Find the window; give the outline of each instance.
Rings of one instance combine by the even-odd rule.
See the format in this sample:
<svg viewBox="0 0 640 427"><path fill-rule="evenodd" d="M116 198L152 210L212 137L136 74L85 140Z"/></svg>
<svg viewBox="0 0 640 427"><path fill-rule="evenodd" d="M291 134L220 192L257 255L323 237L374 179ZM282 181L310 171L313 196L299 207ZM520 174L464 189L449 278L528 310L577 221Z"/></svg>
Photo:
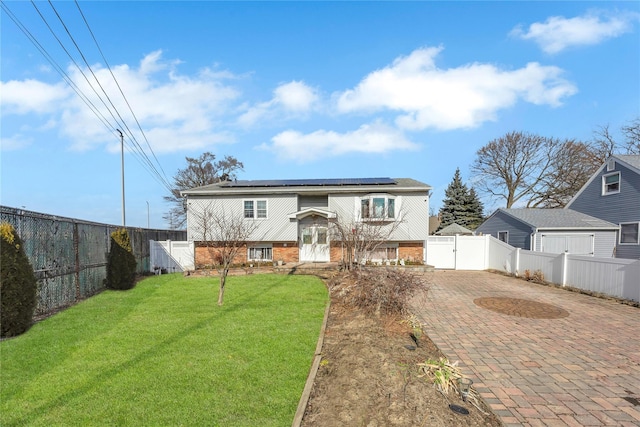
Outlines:
<svg viewBox="0 0 640 427"><path fill-rule="evenodd" d="M267 200L244 200L244 218L254 218L263 219L267 218Z"/></svg>
<svg viewBox="0 0 640 427"><path fill-rule="evenodd" d="M361 218L363 219L367 218L376 219L395 219L395 199L390 196L368 196L361 199Z"/></svg>
<svg viewBox="0 0 640 427"><path fill-rule="evenodd" d="M261 246L259 247L250 247L248 250L248 260L253 261L272 261L272 247L268 246Z"/></svg>
<svg viewBox="0 0 640 427"><path fill-rule="evenodd" d="M639 227L640 223L620 223L620 244L633 244L637 245L640 244L639 233Z"/></svg>
<svg viewBox="0 0 640 427"><path fill-rule="evenodd" d="M397 246L386 246L382 246L377 248L369 253L367 259L373 261L378 261L397 260L397 250L398 250ZM366 257L360 252L357 256L358 259L362 259Z"/></svg>
<svg viewBox="0 0 640 427"><path fill-rule="evenodd" d="M319 227L318 229L317 227L317 244L321 244L323 245L327 244L327 229L323 227Z"/></svg>
<svg viewBox="0 0 640 427"><path fill-rule="evenodd" d="M615 173L604 175L602 178L602 194L604 195L615 194L620 192L620 172L615 172Z"/></svg>
<svg viewBox="0 0 640 427"><path fill-rule="evenodd" d="M508 231L499 231L497 234L499 240L505 243L508 243Z"/></svg>
<svg viewBox="0 0 640 427"><path fill-rule="evenodd" d="M254 202L252 201L244 201L244 218L254 218Z"/></svg>

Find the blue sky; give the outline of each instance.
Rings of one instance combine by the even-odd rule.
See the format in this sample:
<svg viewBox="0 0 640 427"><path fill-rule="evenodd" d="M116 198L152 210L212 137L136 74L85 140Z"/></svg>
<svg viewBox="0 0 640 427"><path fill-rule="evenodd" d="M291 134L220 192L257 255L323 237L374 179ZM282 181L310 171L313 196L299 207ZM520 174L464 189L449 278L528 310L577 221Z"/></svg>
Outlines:
<svg viewBox="0 0 640 427"><path fill-rule="evenodd" d="M103 58L74 1L35 4L79 67L74 65L30 2L4 1L1 17L1 204L13 207L113 224L121 224L120 141L114 129L119 127L81 74L81 68L94 88L97 79L130 131L126 138L127 148L138 142L142 153L125 152L127 225L146 227L149 212L151 227L166 227L161 215L169 209L162 198L168 191L151 168L170 181L176 171L186 165L185 156L199 156L203 151L235 156L246 165L239 179L410 177L432 185L431 207L436 213L458 166L466 183L473 184L470 167L480 146L511 131L524 131L551 137L590 140L597 126L608 125L618 139L620 127L640 115L640 2L141 2L114 1L78 3L103 54ZM54 69L59 66L104 117L101 121ZM6 13L10 12L52 58L52 66ZM485 200L487 214L500 205L500 201ZM90 71L68 36L67 29L79 47Z"/></svg>

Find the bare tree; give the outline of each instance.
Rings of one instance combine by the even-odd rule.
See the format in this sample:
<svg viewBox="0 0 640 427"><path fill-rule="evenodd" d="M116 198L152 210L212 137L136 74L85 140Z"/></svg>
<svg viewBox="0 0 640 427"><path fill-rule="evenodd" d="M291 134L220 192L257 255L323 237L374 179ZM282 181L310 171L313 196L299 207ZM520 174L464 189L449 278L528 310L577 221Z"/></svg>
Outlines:
<svg viewBox="0 0 640 427"><path fill-rule="evenodd" d="M342 262L346 269L350 270L354 264L359 268L362 263L371 259L371 255L380 248L383 244L387 243L403 222L403 213L401 209L394 211L392 218L388 215L384 215L380 217L373 217L366 214L362 216L359 211L355 217L343 212L329 219L329 224L330 234L333 242L340 242L343 249L343 258Z"/></svg>
<svg viewBox="0 0 640 427"><path fill-rule="evenodd" d="M593 139L589 142L593 155L591 160L593 165L597 168L601 166L606 160L609 157L617 151L617 144L610 132L609 128L609 124L599 126L593 133Z"/></svg>
<svg viewBox="0 0 640 427"><path fill-rule="evenodd" d="M472 169L479 179L477 186L479 191L505 200L507 208L511 208L516 202L531 195L535 188L539 186L552 165L553 140L536 135L519 132L511 132L500 138L493 140L478 150L476 159L472 165Z"/></svg>
<svg viewBox="0 0 640 427"><path fill-rule="evenodd" d="M572 140L565 140L553 148L551 165L549 169L542 177L540 184L533 189L526 207L563 208L588 180L591 176L600 166L604 160L600 161L597 153L593 151L589 145Z"/></svg>
<svg viewBox="0 0 640 427"><path fill-rule="evenodd" d="M257 228L258 223L249 219L245 219L242 212L236 213L225 212L223 208L211 203L204 208L195 212L189 220L193 220L202 240L199 245L206 248L209 260L220 276L220 282L218 300L218 305L223 305L226 282L229 271L240 251L246 249L250 238Z"/></svg>
<svg viewBox="0 0 640 427"><path fill-rule="evenodd" d="M164 197L165 201L169 202L172 206L169 211L162 217L168 222L171 229L185 228L186 218L184 200L180 193L181 191L211 184L226 180L231 180L237 178L237 172L243 170L243 163L239 161L233 156L225 156L223 160L216 161L216 156L210 152L206 152L196 158L186 157L187 167L183 169L179 169L174 178L174 186L170 195Z"/></svg>
<svg viewBox="0 0 640 427"><path fill-rule="evenodd" d="M586 143L570 139L563 140L519 132L512 132L487 144L479 150L472 169L479 179L478 186L479 191L505 200L507 208L511 208L517 201L523 201L527 207L543 207L548 208L563 207L579 190L606 158L609 145L608 128L601 128L601 141Z"/></svg>
<svg viewBox="0 0 640 427"><path fill-rule="evenodd" d="M621 128L621 130L625 138L625 146L628 154L633 154L640 155L640 117L637 117L633 120L632 120L626 125Z"/></svg>

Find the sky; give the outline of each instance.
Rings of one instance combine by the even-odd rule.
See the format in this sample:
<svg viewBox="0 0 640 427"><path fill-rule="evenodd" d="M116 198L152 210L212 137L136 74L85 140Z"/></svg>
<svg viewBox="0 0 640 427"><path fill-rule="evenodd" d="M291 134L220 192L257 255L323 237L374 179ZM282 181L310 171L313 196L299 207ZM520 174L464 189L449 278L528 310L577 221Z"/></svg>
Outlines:
<svg viewBox="0 0 640 427"><path fill-rule="evenodd" d="M3 0L0 15L0 157L1 167L0 204L11 207L117 225L122 223L121 142L117 128L124 131L126 225L167 229L163 215L170 209L163 199L176 172L187 165L185 158L212 151L219 160L230 154L245 164L237 179L277 179L374 177L413 178L432 186L431 211L437 213L457 167L468 187L474 183L471 167L479 148L511 131L520 131L561 139L591 140L598 127L608 125L614 137L621 140L620 128L640 115L640 2L545 2L437 2L362 2L71 1L35 2ZM483 198L486 215L505 204L499 200Z"/></svg>

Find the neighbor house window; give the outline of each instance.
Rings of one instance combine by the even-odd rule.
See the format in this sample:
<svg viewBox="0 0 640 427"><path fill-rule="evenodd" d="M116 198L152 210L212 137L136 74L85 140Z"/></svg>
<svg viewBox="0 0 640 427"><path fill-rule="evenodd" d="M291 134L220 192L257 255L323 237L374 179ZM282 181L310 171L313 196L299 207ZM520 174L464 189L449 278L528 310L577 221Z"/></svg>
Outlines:
<svg viewBox="0 0 640 427"><path fill-rule="evenodd" d="M503 242L508 243L508 231L500 231L496 234L498 235L498 240L502 241Z"/></svg>
<svg viewBox="0 0 640 427"><path fill-rule="evenodd" d="M267 218L267 200L244 200L244 218L257 218L262 219Z"/></svg>
<svg viewBox="0 0 640 427"><path fill-rule="evenodd" d="M604 175L602 178L602 194L605 195L611 194L615 194L620 192L620 172L615 172L615 173Z"/></svg>
<svg viewBox="0 0 640 427"><path fill-rule="evenodd" d="M639 227L640 223L636 222L637 223L620 223L620 244L636 244L634 245L640 244Z"/></svg>
<svg viewBox="0 0 640 427"><path fill-rule="evenodd" d="M382 219L395 219L395 199L390 196L368 196L361 199L361 218Z"/></svg>
<svg viewBox="0 0 640 427"><path fill-rule="evenodd" d="M272 246L257 246L255 247L248 247L248 260L253 261L272 261Z"/></svg>

